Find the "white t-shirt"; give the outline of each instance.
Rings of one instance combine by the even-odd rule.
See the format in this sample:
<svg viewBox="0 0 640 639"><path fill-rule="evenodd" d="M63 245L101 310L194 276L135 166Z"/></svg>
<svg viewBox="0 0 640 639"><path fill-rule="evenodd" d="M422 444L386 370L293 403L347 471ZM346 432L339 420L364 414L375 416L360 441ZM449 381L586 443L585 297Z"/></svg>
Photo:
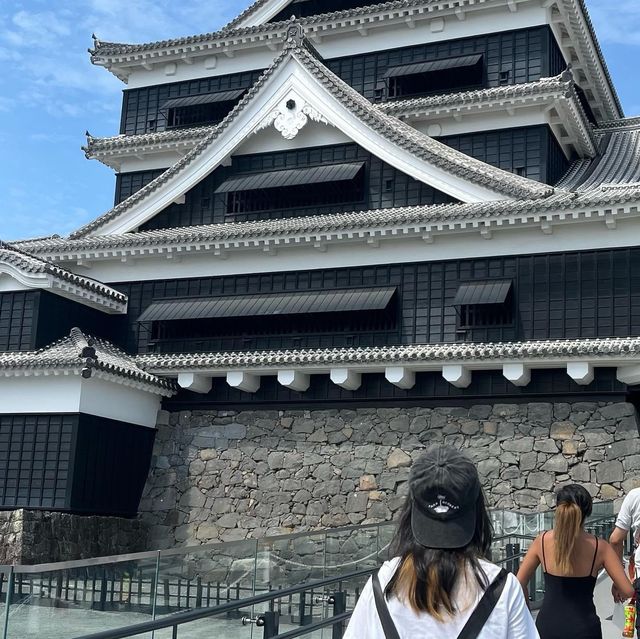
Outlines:
<svg viewBox="0 0 640 639"><path fill-rule="evenodd" d="M422 637L433 639L456 639L482 596L480 588L470 594L459 593L456 599L469 601L462 612L443 624L427 613L416 613L393 596L388 601L388 607L401 639L416 639ZM477 639L540 639L527 606L521 586L513 574L509 574L503 591L497 604ZM376 610L371 579L369 579L358 601L343 639L386 639ZM396 558L384 563L378 574L383 591L395 572L400 560ZM481 565L491 582L501 570L495 565L481 560Z"/></svg>
<svg viewBox="0 0 640 639"><path fill-rule="evenodd" d="M638 544L640 532L640 487L630 491L626 496L623 501L620 511L616 520L615 526L623 530L632 531L635 539L636 550L635 554L636 572L640 567L640 545Z"/></svg>

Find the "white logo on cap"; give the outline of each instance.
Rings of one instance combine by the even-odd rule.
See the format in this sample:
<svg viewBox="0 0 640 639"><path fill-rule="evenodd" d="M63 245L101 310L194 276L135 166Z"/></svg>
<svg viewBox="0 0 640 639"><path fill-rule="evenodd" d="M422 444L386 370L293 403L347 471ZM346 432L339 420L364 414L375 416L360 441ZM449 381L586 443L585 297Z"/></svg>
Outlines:
<svg viewBox="0 0 640 639"><path fill-rule="evenodd" d="M459 506L453 504L447 500L446 496L442 495L437 495L438 502L433 503L428 505L428 508L432 510L437 514L446 514L452 510L454 511L459 510Z"/></svg>

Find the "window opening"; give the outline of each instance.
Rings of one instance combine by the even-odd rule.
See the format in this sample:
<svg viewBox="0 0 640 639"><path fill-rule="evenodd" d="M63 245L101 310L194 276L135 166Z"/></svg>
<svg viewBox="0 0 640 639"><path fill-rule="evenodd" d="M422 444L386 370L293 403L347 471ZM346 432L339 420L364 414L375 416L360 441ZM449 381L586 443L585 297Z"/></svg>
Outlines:
<svg viewBox="0 0 640 639"><path fill-rule="evenodd" d="M364 163L357 164L329 165L243 176L237 175L231 178L218 188L217 193L227 193L226 206L226 215L236 220L250 219L251 214L272 211L277 211L333 205L346 205L364 202L366 193ZM245 188L255 186L261 188Z"/></svg>
<svg viewBox="0 0 640 639"><path fill-rule="evenodd" d="M511 280L496 280L492 281L462 283L459 288L453 301L458 315L458 329L465 329L489 327L508 326L512 325L514 321L514 307Z"/></svg>
<svg viewBox="0 0 640 639"><path fill-rule="evenodd" d="M384 76L387 83L387 97L391 99L473 89L484 85L484 63L482 54L471 55L400 66L389 68Z"/></svg>

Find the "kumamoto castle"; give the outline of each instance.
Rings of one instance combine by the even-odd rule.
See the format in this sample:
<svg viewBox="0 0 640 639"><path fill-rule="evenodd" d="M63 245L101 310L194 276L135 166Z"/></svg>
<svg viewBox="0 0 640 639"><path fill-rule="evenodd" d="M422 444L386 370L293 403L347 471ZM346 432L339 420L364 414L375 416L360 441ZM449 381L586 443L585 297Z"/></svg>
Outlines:
<svg viewBox="0 0 640 639"><path fill-rule="evenodd" d="M578 481L599 501L615 501L640 483L640 441L636 408L640 403L640 118L625 118L583 0L259 0L219 31L142 45L95 40L89 55L97 73L111 73L123 82L121 127L112 138L86 137L85 156L111 167L115 175L115 205L69 235L3 242L0 254L0 563L48 561L220 542L392 520L402 502L412 458L434 442L462 448L477 462L491 507L513 511L548 511L558 485Z"/></svg>

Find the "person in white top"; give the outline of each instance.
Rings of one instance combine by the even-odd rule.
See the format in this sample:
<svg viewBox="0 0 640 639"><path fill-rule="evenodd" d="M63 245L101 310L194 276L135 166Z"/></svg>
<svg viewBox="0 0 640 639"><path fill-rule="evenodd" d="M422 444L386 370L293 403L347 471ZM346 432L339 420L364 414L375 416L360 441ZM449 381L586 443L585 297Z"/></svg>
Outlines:
<svg viewBox="0 0 640 639"><path fill-rule="evenodd" d="M621 562L623 555L623 549L624 541L631 530L634 537L635 556L634 554L636 572L635 576L638 577L638 571L640 568L640 548L639 544L640 530L640 487L632 490L626 495L616 520L615 527L610 537L609 541ZM615 602L621 602L625 600L624 594L622 593L613 584L612 591Z"/></svg>
<svg viewBox="0 0 640 639"><path fill-rule="evenodd" d="M469 458L456 449L440 446L429 450L413 463L409 480L409 494L400 516L395 537L391 546L392 556L366 584L353 612L344 639L415 639L422 637L436 639L540 639L525 601L523 591L514 575L507 573L485 559L491 543L492 528L476 468Z"/></svg>

